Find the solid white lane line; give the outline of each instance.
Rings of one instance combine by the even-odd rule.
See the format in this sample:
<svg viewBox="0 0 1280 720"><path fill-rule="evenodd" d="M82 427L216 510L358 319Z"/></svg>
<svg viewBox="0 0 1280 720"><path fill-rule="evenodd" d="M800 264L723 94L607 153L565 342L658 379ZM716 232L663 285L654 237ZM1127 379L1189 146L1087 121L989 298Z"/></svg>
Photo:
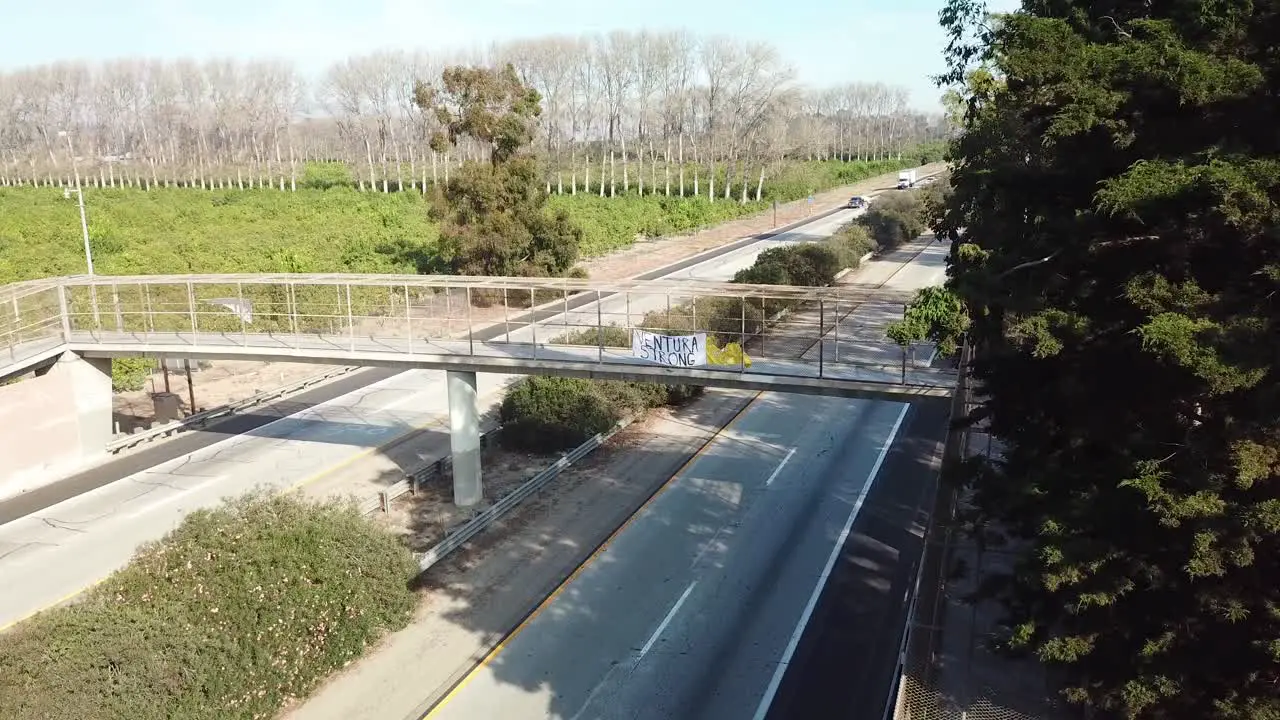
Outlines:
<svg viewBox="0 0 1280 720"><path fill-rule="evenodd" d="M847 519L796 627L792 634L788 643L754 715L754 720L764 720L782 679L837 559L849 535L851 528L888 453L910 405L904 404L884 443L863 487L855 501L852 510Z"/></svg>
<svg viewBox="0 0 1280 720"><path fill-rule="evenodd" d="M656 642L662 633L673 619L696 585L697 581L693 581L687 587L642 648L640 652L640 657L644 657Z"/></svg>
<svg viewBox="0 0 1280 720"><path fill-rule="evenodd" d="M767 488L776 478L792 456L796 450L795 448L791 448L782 460L769 476L765 484Z"/></svg>

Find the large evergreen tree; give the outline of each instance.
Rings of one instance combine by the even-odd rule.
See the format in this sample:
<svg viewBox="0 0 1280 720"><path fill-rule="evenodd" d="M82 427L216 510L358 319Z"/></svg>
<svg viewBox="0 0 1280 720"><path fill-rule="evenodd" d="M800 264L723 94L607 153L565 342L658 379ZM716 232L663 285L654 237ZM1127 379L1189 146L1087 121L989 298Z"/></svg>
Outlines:
<svg viewBox="0 0 1280 720"><path fill-rule="evenodd" d="M950 84L970 78L965 129L953 148L953 190L936 228L952 240L951 287L967 305L993 431L1009 444L1004 462L975 470L973 481L981 515L1034 542L1034 551L1003 591L1010 610L1010 643L1065 671L1068 697L1110 715L1150 718L1280 718L1280 324L1280 5L1274 0L1025 0L1022 12L984 20L980 0L950 0L941 18L952 35ZM991 74L968 73L980 61Z"/></svg>
<svg viewBox="0 0 1280 720"><path fill-rule="evenodd" d="M541 110L539 93L523 85L512 64L498 69L482 67L452 67L443 71L439 87L420 84L415 89L415 103L424 110L433 112L441 128L431 139L432 148L441 153L464 137L480 143L487 148L489 163L467 162L448 181L433 203L433 214L441 223L440 254L453 272L477 275L533 276L560 275L568 271L578 257L582 233L563 210L551 215L546 208L547 196L539 179L537 162L531 150L535 124Z"/></svg>

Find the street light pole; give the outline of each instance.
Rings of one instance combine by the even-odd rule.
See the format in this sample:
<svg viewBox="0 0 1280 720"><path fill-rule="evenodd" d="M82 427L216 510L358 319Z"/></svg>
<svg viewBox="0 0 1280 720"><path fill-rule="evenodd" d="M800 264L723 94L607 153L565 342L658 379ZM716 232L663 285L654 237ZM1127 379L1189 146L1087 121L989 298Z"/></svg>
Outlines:
<svg viewBox="0 0 1280 720"><path fill-rule="evenodd" d="M95 275L89 233L87 226L87 218L80 177L78 171L78 167L70 133L66 131L59 131L58 135L66 139L69 154L74 174L86 262L88 274L91 278ZM89 286L92 314L94 322L94 329L100 331L101 327L96 286L90 281Z"/></svg>
<svg viewBox="0 0 1280 720"><path fill-rule="evenodd" d="M84 248L88 272L89 276L95 275L89 233L87 226L87 219L80 176L70 134L66 131L60 131L59 135L66 139L69 155L72 163L78 202Z"/></svg>

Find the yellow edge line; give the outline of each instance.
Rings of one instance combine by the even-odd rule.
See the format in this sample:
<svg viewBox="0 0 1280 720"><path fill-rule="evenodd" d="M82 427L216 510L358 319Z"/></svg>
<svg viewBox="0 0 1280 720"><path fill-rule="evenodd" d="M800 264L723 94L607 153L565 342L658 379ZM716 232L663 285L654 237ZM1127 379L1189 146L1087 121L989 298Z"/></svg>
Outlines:
<svg viewBox="0 0 1280 720"><path fill-rule="evenodd" d="M88 585L80 589L67 594L58 599L47 604L25 615L0 626L0 633L5 632L19 624L33 617L38 614L59 606L73 599L79 595L92 589L106 581L110 576L97 579Z"/></svg>
<svg viewBox="0 0 1280 720"><path fill-rule="evenodd" d="M496 645L442 698L421 716L419 720L429 720L453 699L487 666L536 619L539 614L554 601L575 578L598 558L631 523L660 496L729 429L764 395L762 391L757 393L745 404L714 434L638 508L617 528L517 626Z"/></svg>

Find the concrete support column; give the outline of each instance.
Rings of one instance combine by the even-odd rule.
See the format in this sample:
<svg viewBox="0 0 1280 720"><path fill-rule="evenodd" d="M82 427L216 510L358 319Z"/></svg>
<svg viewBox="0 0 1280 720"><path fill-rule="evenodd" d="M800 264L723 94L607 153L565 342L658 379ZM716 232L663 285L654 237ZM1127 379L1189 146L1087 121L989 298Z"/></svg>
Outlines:
<svg viewBox="0 0 1280 720"><path fill-rule="evenodd" d="M481 476L481 458L479 414L477 404L477 378L475 372L446 371L450 421L450 431L454 501L458 507L465 508L473 507L481 502L483 495Z"/></svg>

